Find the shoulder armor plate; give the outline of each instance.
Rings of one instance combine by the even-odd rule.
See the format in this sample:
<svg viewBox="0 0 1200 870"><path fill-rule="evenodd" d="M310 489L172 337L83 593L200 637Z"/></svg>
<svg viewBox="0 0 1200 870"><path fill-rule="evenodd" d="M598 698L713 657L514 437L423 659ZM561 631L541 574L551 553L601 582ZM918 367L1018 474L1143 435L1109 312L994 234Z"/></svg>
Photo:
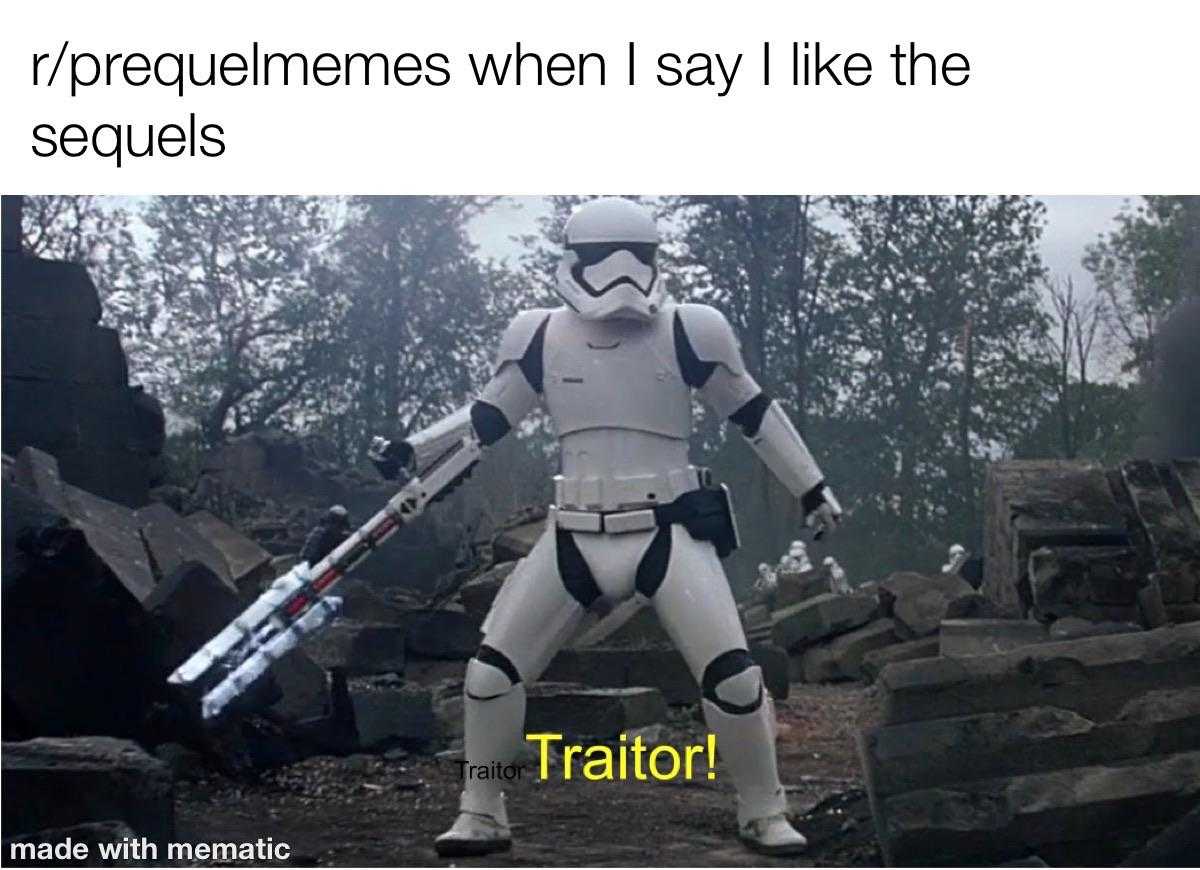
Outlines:
<svg viewBox="0 0 1200 870"><path fill-rule="evenodd" d="M733 329L723 314L711 306L691 303L677 305L676 311L691 347L699 360L709 363L720 363L737 376L745 372L740 349L740 345Z"/></svg>
<svg viewBox="0 0 1200 870"><path fill-rule="evenodd" d="M504 332L500 342L496 360L497 369L506 362L519 361L524 357L536 334L552 313L554 309L541 308L527 310L516 315Z"/></svg>

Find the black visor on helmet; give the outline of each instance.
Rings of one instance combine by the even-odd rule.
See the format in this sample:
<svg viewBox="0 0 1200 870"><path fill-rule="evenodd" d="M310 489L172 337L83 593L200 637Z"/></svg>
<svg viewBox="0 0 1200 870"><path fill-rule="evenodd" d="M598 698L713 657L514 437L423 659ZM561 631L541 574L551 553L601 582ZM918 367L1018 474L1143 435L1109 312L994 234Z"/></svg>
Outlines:
<svg viewBox="0 0 1200 870"><path fill-rule="evenodd" d="M653 266L656 258L657 244L653 243L623 242L611 243L580 243L568 245L569 249L576 253L580 263L585 267L597 264L618 251L627 250L640 262L648 266Z"/></svg>

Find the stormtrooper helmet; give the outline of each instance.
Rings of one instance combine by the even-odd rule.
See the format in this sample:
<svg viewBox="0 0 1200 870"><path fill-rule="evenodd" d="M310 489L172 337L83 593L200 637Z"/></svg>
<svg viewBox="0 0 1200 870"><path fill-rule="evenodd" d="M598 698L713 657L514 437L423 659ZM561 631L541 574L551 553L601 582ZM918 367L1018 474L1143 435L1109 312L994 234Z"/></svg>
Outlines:
<svg viewBox="0 0 1200 870"><path fill-rule="evenodd" d="M613 197L592 200L579 207L567 222L564 252L557 273L557 289L566 304L584 319L593 320L616 318L647 320L653 318L662 305L664 293L655 261L660 238L655 220L645 208L627 199Z"/></svg>

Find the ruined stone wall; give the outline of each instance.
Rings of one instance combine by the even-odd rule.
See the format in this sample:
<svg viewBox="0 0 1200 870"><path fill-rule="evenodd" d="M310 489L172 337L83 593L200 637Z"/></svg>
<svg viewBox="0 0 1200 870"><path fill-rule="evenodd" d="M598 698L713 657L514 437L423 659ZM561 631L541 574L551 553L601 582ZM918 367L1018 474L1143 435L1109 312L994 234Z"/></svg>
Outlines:
<svg viewBox="0 0 1200 870"><path fill-rule="evenodd" d="M56 457L65 480L88 491L132 507L147 503L149 487L159 475L164 434L164 415L156 399L129 385L126 359L116 330L100 326L101 306L97 290L83 265L22 256L18 249L19 211L11 207L16 197L5 197L5 245L0 282L2 286L2 450L11 456L30 445Z"/></svg>

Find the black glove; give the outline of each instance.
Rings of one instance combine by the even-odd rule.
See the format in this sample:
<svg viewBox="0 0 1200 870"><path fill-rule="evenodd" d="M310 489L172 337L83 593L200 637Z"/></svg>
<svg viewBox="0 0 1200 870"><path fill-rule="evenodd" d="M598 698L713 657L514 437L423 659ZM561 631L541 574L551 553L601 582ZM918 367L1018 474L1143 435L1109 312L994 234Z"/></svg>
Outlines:
<svg viewBox="0 0 1200 870"><path fill-rule="evenodd" d="M368 452L368 457L372 462L381 476L387 480L396 480L400 478L402 471L409 470L413 459L413 448L404 440L390 441L377 435L373 440Z"/></svg>
<svg viewBox="0 0 1200 870"><path fill-rule="evenodd" d="M842 509L837 499L823 482L819 482L803 496L801 501L805 519L805 525L815 530L814 539L819 540L834 529L842 520Z"/></svg>

